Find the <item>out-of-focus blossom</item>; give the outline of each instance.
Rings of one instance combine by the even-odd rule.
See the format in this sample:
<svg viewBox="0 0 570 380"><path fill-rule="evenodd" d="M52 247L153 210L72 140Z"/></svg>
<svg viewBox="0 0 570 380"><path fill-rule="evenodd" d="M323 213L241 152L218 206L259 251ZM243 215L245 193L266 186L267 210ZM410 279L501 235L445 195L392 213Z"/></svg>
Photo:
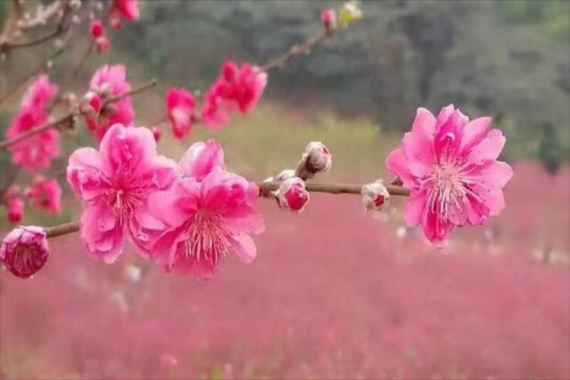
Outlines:
<svg viewBox="0 0 570 380"><path fill-rule="evenodd" d="M289 178L282 182L275 195L279 205L282 209L298 212L302 211L310 198L309 192L306 190L304 181L296 176L292 178Z"/></svg>
<svg viewBox="0 0 570 380"><path fill-rule="evenodd" d="M70 156L67 171L67 179L72 189L84 202L84 208L81 218L81 233L90 254L94 257L112 263L123 251L125 229L129 234L131 239L143 252L163 227L162 223L150 216L147 207L147 199L153 192L170 188L177 174L176 162L156 154L156 141L148 128L125 127L117 123L111 127L101 142L99 151L92 148L80 148Z"/></svg>
<svg viewBox="0 0 570 380"><path fill-rule="evenodd" d="M6 133L6 139L12 139L33 129L41 126L45 124L49 121L49 115L46 110L48 103L57 94L57 87L49 82L49 78L45 75L41 75L32 83L23 98L19 112L12 121ZM56 129L51 128L9 146L8 148L12 154L12 163L30 171L35 171L41 168L49 168L52 159L60 155L59 143L59 133Z"/></svg>
<svg viewBox="0 0 570 380"><path fill-rule="evenodd" d="M133 265L130 264L125 267L124 273L126 278L130 281L134 283L138 283L140 280L142 275L142 271L140 267Z"/></svg>
<svg viewBox="0 0 570 380"><path fill-rule="evenodd" d="M50 213L61 213L61 199L62 191L57 179L52 179L46 180L43 176L39 175L34 178L34 183L30 188L26 190L26 196L33 200L34 205L43 211Z"/></svg>
<svg viewBox="0 0 570 380"><path fill-rule="evenodd" d="M298 175L303 178L310 178L319 173L327 172L332 167L332 156L329 150L322 142L316 141L309 143L306 148L301 160L298 165L297 170Z"/></svg>
<svg viewBox="0 0 570 380"><path fill-rule="evenodd" d="M366 211L380 211L389 203L390 195L388 191L381 180L371 183L363 185L361 192L361 196L362 202Z"/></svg>
<svg viewBox="0 0 570 380"><path fill-rule="evenodd" d="M169 368L175 367L178 365L178 361L176 357L173 355L169 353L165 353L160 356L160 361L162 366Z"/></svg>
<svg viewBox="0 0 570 380"><path fill-rule="evenodd" d="M224 152L220 145L214 140L211 139L204 142L197 142L191 145L179 165L181 173L183 177L193 177L199 181L203 180L215 168L225 169L224 160Z"/></svg>
<svg viewBox="0 0 570 380"><path fill-rule="evenodd" d="M362 18L362 12L359 5L357 1L353 0L344 3L339 12L338 21L338 28L345 28L353 22L358 20Z"/></svg>
<svg viewBox="0 0 570 380"><path fill-rule="evenodd" d="M23 217L24 206L24 202L22 200L19 196L12 196L14 197L7 198L6 202L7 214L8 219L11 223L15 224L20 223Z"/></svg>
<svg viewBox="0 0 570 380"><path fill-rule="evenodd" d="M334 30L336 26L336 14L334 10L330 9L324 9L321 14L321 21L323 25L326 30Z"/></svg>
<svg viewBox="0 0 570 380"><path fill-rule="evenodd" d="M90 33L93 39L95 39L104 35L105 28L101 20L95 20L91 21L90 28Z"/></svg>
<svg viewBox="0 0 570 380"><path fill-rule="evenodd" d="M153 259L165 266L166 270L184 274L194 274L207 278L212 276L222 257L232 251L244 262L250 262L256 257L256 247L251 235L259 233L264 229L263 220L254 207L259 195L259 188L245 179L223 169L223 163L211 157L223 157L223 152L212 154L205 154L207 150L215 151L214 142L208 146L207 142L199 156L189 152L186 157L197 157L196 160L203 161L204 165L192 162L182 165L200 169L192 169L189 174L198 176L184 177L178 180L169 191L161 191L151 194L149 198L149 209L153 216L166 224L167 228L152 248Z"/></svg>
<svg viewBox="0 0 570 380"><path fill-rule="evenodd" d="M122 28L122 23L121 19L132 21L138 20L140 16L139 11L139 7L138 0L113 0L112 4L109 10L110 23L114 28L118 30Z"/></svg>
<svg viewBox="0 0 570 380"><path fill-rule="evenodd" d="M167 115L171 125L174 136L179 139L185 138L191 131L195 116L195 112L196 102L194 96L188 91L182 88L172 88L168 90L166 97L166 103Z"/></svg>
<svg viewBox="0 0 570 380"><path fill-rule="evenodd" d="M91 80L88 93L94 93L90 98L90 105L98 96L99 107L101 107L106 99L124 94L131 90L131 86L126 80L126 69L124 65L104 65L97 70ZM88 126L98 140L101 140L110 126L114 124L118 123L128 126L132 124L134 117L134 112L130 96L127 96L107 106L103 106L96 115L86 115L85 119Z"/></svg>
<svg viewBox="0 0 570 380"><path fill-rule="evenodd" d="M44 266L50 254L45 232L42 227L32 226L21 226L12 230L4 239L0 247L0 260L10 272L19 277L23 278L27 278L32 276Z"/></svg>
<svg viewBox="0 0 570 380"><path fill-rule="evenodd" d="M247 114L258 102L267 84L267 74L257 67L245 63L240 66L231 61L227 61L224 65L218 78L210 88L205 96L205 103L202 112L202 121L208 125L214 127L222 127L228 123L232 112L238 112L242 114Z"/></svg>
<svg viewBox="0 0 570 380"><path fill-rule="evenodd" d="M505 143L505 138L500 130L488 130L491 120L488 116L471 121L452 105L443 108L436 119L427 109L419 108L410 133L406 133L401 147L391 152L385 161L389 170L400 178L406 188L410 189L411 193L405 204L404 215L408 226L422 225L425 234L429 240L438 245L443 245L448 235L455 227L467 224L478 225L485 223L489 216L497 215L506 207L502 190L513 174L511 167L497 159Z"/></svg>

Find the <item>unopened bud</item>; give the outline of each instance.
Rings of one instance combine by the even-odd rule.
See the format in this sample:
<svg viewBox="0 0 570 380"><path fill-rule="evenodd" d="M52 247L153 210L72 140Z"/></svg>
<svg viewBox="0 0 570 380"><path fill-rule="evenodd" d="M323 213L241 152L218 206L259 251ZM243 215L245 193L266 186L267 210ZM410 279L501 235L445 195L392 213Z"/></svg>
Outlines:
<svg viewBox="0 0 570 380"><path fill-rule="evenodd" d="M303 210L310 198L309 192L306 190L304 181L297 177L287 179L283 182L275 193L276 198L279 205L282 209L299 212Z"/></svg>
<svg viewBox="0 0 570 380"><path fill-rule="evenodd" d="M349 24L362 18L362 12L357 1L353 0L343 3L343 5L339 12L338 23L338 28L346 28Z"/></svg>
<svg viewBox="0 0 570 380"><path fill-rule="evenodd" d="M81 18L77 15L75 13L72 17L72 23L77 24L79 24L81 22Z"/></svg>
<svg viewBox="0 0 570 380"><path fill-rule="evenodd" d="M321 21L324 27L327 31L331 31L335 29L336 27L336 14L334 10L330 9L326 9L322 11L321 16Z"/></svg>
<svg viewBox="0 0 570 380"><path fill-rule="evenodd" d="M48 70L52 68L53 66L53 62L52 60L48 60L46 63L46 67Z"/></svg>
<svg viewBox="0 0 570 380"><path fill-rule="evenodd" d="M311 178L318 173L323 173L331 169L332 161L332 156L329 150L322 142L315 141L309 143L306 147L303 155L297 166L296 173L298 176L304 179Z"/></svg>
<svg viewBox="0 0 570 380"><path fill-rule="evenodd" d="M58 38L54 40L53 44L56 49L60 49L63 48L64 44L63 40L59 38Z"/></svg>
<svg viewBox="0 0 570 380"><path fill-rule="evenodd" d="M383 184L384 183L380 180L372 183L366 184L362 186L361 194L362 202L366 211L379 211L385 206L389 203L390 195L387 189Z"/></svg>
<svg viewBox="0 0 570 380"><path fill-rule="evenodd" d="M9 221L14 224L20 223L23 217L24 205L23 201L17 196L13 196L8 199L6 203L7 215Z"/></svg>
<svg viewBox="0 0 570 380"><path fill-rule="evenodd" d="M110 19L110 23L112 27L116 30L121 30L122 28L122 23L119 17L111 17Z"/></svg>
<svg viewBox="0 0 570 380"><path fill-rule="evenodd" d="M104 26L101 20L93 20L90 25L90 33L93 38L97 38L102 36L104 33Z"/></svg>
<svg viewBox="0 0 570 380"><path fill-rule="evenodd" d="M110 42L108 38L104 35L101 35L101 36L95 39L95 43L97 51L102 54L106 53L109 50L110 46Z"/></svg>
<svg viewBox="0 0 570 380"><path fill-rule="evenodd" d="M152 133L156 142L158 142L161 138L162 133L159 128L155 127L152 127L151 130Z"/></svg>
<svg viewBox="0 0 570 380"><path fill-rule="evenodd" d="M280 182L284 181L288 179L296 177L295 172L295 170L291 169L287 169L282 171L274 177L271 177L274 179L271 179Z"/></svg>
<svg viewBox="0 0 570 380"><path fill-rule="evenodd" d="M90 91L84 95L80 111L84 114L90 115L93 114L97 114L101 111L102 103L101 97L97 93Z"/></svg>
<svg viewBox="0 0 570 380"><path fill-rule="evenodd" d="M27 278L32 276L44 266L50 254L45 232L43 228L36 226L20 226L11 231L4 239L0 247L0 259L7 269L15 275L22 278Z"/></svg>
<svg viewBox="0 0 570 380"><path fill-rule="evenodd" d="M72 10L76 10L75 11L80 9L82 4L81 0L71 0L70 4L70 8L71 6Z"/></svg>
<svg viewBox="0 0 570 380"><path fill-rule="evenodd" d="M134 283L136 283L140 281L142 273L142 269L137 266L133 265L127 265L125 268L124 273L126 278L130 281Z"/></svg>
<svg viewBox="0 0 570 380"><path fill-rule="evenodd" d="M67 106L71 108L75 108L77 105L78 100L76 94L72 92L68 92L63 95L63 100Z"/></svg>

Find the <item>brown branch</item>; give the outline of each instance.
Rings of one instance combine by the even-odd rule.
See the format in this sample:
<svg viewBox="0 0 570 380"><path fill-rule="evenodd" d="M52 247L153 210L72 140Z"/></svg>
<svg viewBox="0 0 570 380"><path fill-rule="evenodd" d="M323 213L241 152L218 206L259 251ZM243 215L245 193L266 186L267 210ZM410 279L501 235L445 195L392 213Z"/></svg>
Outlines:
<svg viewBox="0 0 570 380"><path fill-rule="evenodd" d="M63 31L56 29L51 32L45 35L30 40L17 42L12 42L6 43L0 46L0 48L5 50L10 49L17 49L22 48L29 47L41 44L47 41L60 35Z"/></svg>
<svg viewBox="0 0 570 380"><path fill-rule="evenodd" d="M58 12L64 4L64 1L60 0L56 0L45 8L42 13L38 14L35 18L33 18L26 20L19 20L18 24L18 28L22 30L27 30L32 29L38 26L43 24Z"/></svg>
<svg viewBox="0 0 570 380"><path fill-rule="evenodd" d="M5 25L0 35L0 46L1 46L8 42L13 36L13 35L18 28L18 23L22 16L23 12L22 4L21 0L13 0L9 15L7 18Z"/></svg>
<svg viewBox="0 0 570 380"><path fill-rule="evenodd" d="M0 100L0 105L5 101L11 96L19 90L31 79L37 75L41 72L48 69L48 63L63 53L66 47L62 47L54 52L49 58L28 75L24 79L23 81L19 83L16 87L6 93Z"/></svg>
<svg viewBox="0 0 570 380"><path fill-rule="evenodd" d="M313 192L336 194L361 194L362 186L364 185L357 184L327 183L306 182L306 191ZM260 196L265 197L271 197L271 192L277 190L281 183L279 182L254 182L260 189ZM385 186L391 195L402 196L409 196L409 190L401 186L390 185Z"/></svg>
<svg viewBox="0 0 570 380"><path fill-rule="evenodd" d="M43 228L45 232L47 238L54 237L79 231L80 227L79 221L70 222L50 227Z"/></svg>
<svg viewBox="0 0 570 380"><path fill-rule="evenodd" d="M0 141L0 149L3 149L22 141L47 130L72 121L75 116L84 115L79 106L66 115L56 120L35 128L33 128L11 139ZM151 81L123 94L108 98L103 103L103 107L110 104L118 101L126 97L135 95L149 89L157 84L156 80L151 80Z"/></svg>
<svg viewBox="0 0 570 380"><path fill-rule="evenodd" d="M334 36L334 30L324 30L302 43L292 46L287 52L272 59L268 62L260 67L260 69L266 72L272 69L283 66L289 59L295 56L303 54L308 54L312 48L325 40Z"/></svg>
<svg viewBox="0 0 570 380"><path fill-rule="evenodd" d="M21 170L21 166L16 166L14 170L12 170L5 185L4 185L0 191L0 201L2 201L7 192L10 187L16 180Z"/></svg>

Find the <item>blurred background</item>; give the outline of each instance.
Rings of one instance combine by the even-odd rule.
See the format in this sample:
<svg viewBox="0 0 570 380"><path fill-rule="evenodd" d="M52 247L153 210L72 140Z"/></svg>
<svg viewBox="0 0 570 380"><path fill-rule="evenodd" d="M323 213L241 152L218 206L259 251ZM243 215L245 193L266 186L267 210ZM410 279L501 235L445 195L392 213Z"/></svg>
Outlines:
<svg viewBox="0 0 570 380"><path fill-rule="evenodd" d="M214 136L224 147L229 168L257 180L294 166L308 140L322 140L333 153L331 180L363 182L389 177L383 160L410 127L418 105L435 112L451 102L472 118L489 114L508 139L502 158L513 166L515 175L506 188L507 210L483 228L458 231L444 251L430 247L419 231L404 227L399 199L378 219L365 215L356 196L315 195L302 215L287 214L268 201L260 202L268 230L257 238L259 258L247 266L228 256L212 280L172 276L155 267L149 268L130 251L112 266L89 260L77 235L50 240L53 254L45 269L28 282L0 273L0 369L10 379L172 378L177 379L339 378L570 379L570 13L569 1L361 1L363 19L305 55L270 73L268 86L259 106L247 117L236 118L228 128L214 132L198 126L187 141L174 140L165 124L158 150L178 160L191 142ZM94 70L105 62L126 64L132 86L157 77L159 87L133 99L138 125L151 125L164 115L164 91L173 85L205 91L226 59L262 64L320 30L320 10L341 5L335 1L140 1L141 19L111 33L110 54L90 58L71 87L81 97ZM2 91L15 86L54 49L51 45L40 49L17 51L4 59L0 76ZM49 76L56 81L70 71L90 44L86 25L83 37L75 36L64 58L55 60ZM64 135L64 154L52 170L57 174L76 145L96 145L89 131L80 122L76 135ZM52 224L75 219L81 204L68 195L64 214L57 218L27 213L24 223ZM0 108L0 127L3 135L20 103L21 92ZM0 185L13 169L6 154L0 156ZM2 0L0 20L4 20L9 3Z"/></svg>

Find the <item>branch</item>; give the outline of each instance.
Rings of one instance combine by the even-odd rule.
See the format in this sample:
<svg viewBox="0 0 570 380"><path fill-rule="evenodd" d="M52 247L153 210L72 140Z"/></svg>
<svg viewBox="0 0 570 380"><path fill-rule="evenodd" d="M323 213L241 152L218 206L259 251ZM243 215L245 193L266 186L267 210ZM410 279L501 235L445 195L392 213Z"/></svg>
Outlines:
<svg viewBox="0 0 570 380"><path fill-rule="evenodd" d="M11 139L4 140L0 142L0 149L4 149L21 141L36 135L47 130L68 122L71 122L75 116L79 116L84 114L79 107L56 120L35 128L33 128ZM103 103L103 107L129 96L135 95L155 86L157 83L155 78L147 83L125 93L106 99Z"/></svg>
<svg viewBox="0 0 570 380"><path fill-rule="evenodd" d="M49 58L28 75L24 79L24 80L11 90L8 91L0 100L0 105L11 96L24 86L30 79L34 77L42 71L47 70L48 66L48 63L63 53L66 47L62 47L54 52Z"/></svg>
<svg viewBox="0 0 570 380"><path fill-rule="evenodd" d="M43 24L58 12L64 4L64 1L60 0L55 0L55 1L45 8L44 8L43 12L39 14L35 17L27 20L19 20L18 24L18 28L22 30L27 30L32 29L38 26Z"/></svg>
<svg viewBox="0 0 570 380"><path fill-rule="evenodd" d="M306 189L310 192L316 192L334 194L361 194L362 185L358 184L324 183L306 183ZM80 230L80 225L79 221L75 221L66 223L50 227L46 227L45 231L48 238L76 232ZM254 182L260 189L260 197L272 197L270 192L279 189L280 182ZM409 190L400 186L388 185L387 188L391 195L404 196L409 196Z"/></svg>
<svg viewBox="0 0 570 380"><path fill-rule="evenodd" d="M295 56L303 54L307 54L310 52L311 48L331 37L334 36L334 31L330 30L324 30L302 43L294 45L285 53L272 59L268 62L260 67L260 69L266 72L272 69L283 66L289 59Z"/></svg>

